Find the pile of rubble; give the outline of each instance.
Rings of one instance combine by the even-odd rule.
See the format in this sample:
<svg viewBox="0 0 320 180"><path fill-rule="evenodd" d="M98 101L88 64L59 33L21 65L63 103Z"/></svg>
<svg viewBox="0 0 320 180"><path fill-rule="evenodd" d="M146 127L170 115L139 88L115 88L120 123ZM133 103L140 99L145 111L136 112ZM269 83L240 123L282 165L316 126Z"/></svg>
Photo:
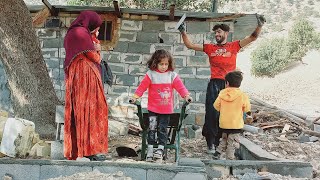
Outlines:
<svg viewBox="0 0 320 180"><path fill-rule="evenodd" d="M51 150L50 144L39 138L39 134L35 133L35 124L32 122L24 119L18 118L13 118L9 117L8 112L0 111L0 158L7 156L13 158L31 158L35 159L44 158L50 158Z"/></svg>

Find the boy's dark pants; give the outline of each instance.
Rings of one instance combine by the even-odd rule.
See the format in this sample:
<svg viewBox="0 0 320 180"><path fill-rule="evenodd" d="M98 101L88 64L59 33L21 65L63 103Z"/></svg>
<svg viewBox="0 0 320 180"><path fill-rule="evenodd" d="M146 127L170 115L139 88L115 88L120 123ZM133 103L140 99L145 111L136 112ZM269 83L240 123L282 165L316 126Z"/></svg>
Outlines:
<svg viewBox="0 0 320 180"><path fill-rule="evenodd" d="M213 144L216 148L219 144L219 139L221 138L222 134L222 133L219 127L219 113L218 111L214 109L213 104L218 96L220 91L225 88L225 80L219 79L211 79L209 83L208 82L206 97L205 110L206 108L205 117L205 123L203 127L202 135L206 138L207 145L209 149L213 149Z"/></svg>
<svg viewBox="0 0 320 180"><path fill-rule="evenodd" d="M149 145L153 145L157 144L156 133L157 133L157 129L158 127L158 131L157 138L158 136L159 145L161 145L165 146L167 143L167 127L169 123L170 119L170 114L159 114L149 111L149 125L148 138L147 140ZM154 119L155 117L155 121L154 123Z"/></svg>

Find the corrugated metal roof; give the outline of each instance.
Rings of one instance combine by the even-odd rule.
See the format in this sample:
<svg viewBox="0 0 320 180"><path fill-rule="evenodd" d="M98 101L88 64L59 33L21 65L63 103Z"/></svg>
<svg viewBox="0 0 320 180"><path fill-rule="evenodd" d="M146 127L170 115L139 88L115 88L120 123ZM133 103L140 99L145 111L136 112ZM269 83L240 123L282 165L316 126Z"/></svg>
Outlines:
<svg viewBox="0 0 320 180"><path fill-rule="evenodd" d="M181 17L185 12L187 16L187 18L198 19L222 19L221 21L225 21L223 19L227 17L227 21L230 21L234 19L238 19L241 16L254 16L254 14L247 14L225 13L221 13L199 12L195 12L183 11L175 10L174 14L176 18L177 17ZM79 13L80 11L87 10L92 10L101 13L114 12L114 8L112 7L106 7L84 6L68 6L54 5L58 12L62 12ZM139 9L135 9L121 8L121 13L135 14L140 15L144 14L149 15L165 16L169 16L169 10L153 10ZM44 5L35 5L31 6L28 6L30 12L37 12L41 10L41 9L45 7Z"/></svg>

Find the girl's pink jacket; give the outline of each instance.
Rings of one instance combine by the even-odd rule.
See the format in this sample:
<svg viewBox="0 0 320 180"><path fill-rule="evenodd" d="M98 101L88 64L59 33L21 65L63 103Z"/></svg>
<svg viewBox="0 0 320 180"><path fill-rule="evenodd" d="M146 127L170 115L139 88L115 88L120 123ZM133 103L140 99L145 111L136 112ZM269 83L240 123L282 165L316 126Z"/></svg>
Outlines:
<svg viewBox="0 0 320 180"><path fill-rule="evenodd" d="M170 71L162 72L149 70L146 74L144 78L135 92L135 97L141 97L148 88L148 104L147 109L150 111L161 114L173 114L173 98L174 100L173 92L173 88L179 93L182 98L189 94L188 90L187 90L182 81L176 72Z"/></svg>

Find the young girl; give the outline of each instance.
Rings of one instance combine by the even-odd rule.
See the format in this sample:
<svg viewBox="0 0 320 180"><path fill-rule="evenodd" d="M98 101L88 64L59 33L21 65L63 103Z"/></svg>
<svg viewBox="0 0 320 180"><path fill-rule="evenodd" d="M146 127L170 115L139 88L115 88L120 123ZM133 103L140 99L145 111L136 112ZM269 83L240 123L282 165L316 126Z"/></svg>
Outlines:
<svg viewBox="0 0 320 180"><path fill-rule="evenodd" d="M174 59L168 51L164 50L156 50L149 61L146 63L149 69L141 83L138 87L131 99L131 103L135 102L137 98L141 97L148 88L148 104L147 108L149 112L149 125L148 140L147 161L152 161L154 157L154 159L162 159L163 157L164 146L166 145L167 141L167 128L170 118L170 116L173 112L173 89L175 89L182 97L188 101L191 101L192 99L189 95L189 93L177 73L173 72L174 68ZM153 147L156 143L157 123L158 125L158 147L154 152Z"/></svg>

